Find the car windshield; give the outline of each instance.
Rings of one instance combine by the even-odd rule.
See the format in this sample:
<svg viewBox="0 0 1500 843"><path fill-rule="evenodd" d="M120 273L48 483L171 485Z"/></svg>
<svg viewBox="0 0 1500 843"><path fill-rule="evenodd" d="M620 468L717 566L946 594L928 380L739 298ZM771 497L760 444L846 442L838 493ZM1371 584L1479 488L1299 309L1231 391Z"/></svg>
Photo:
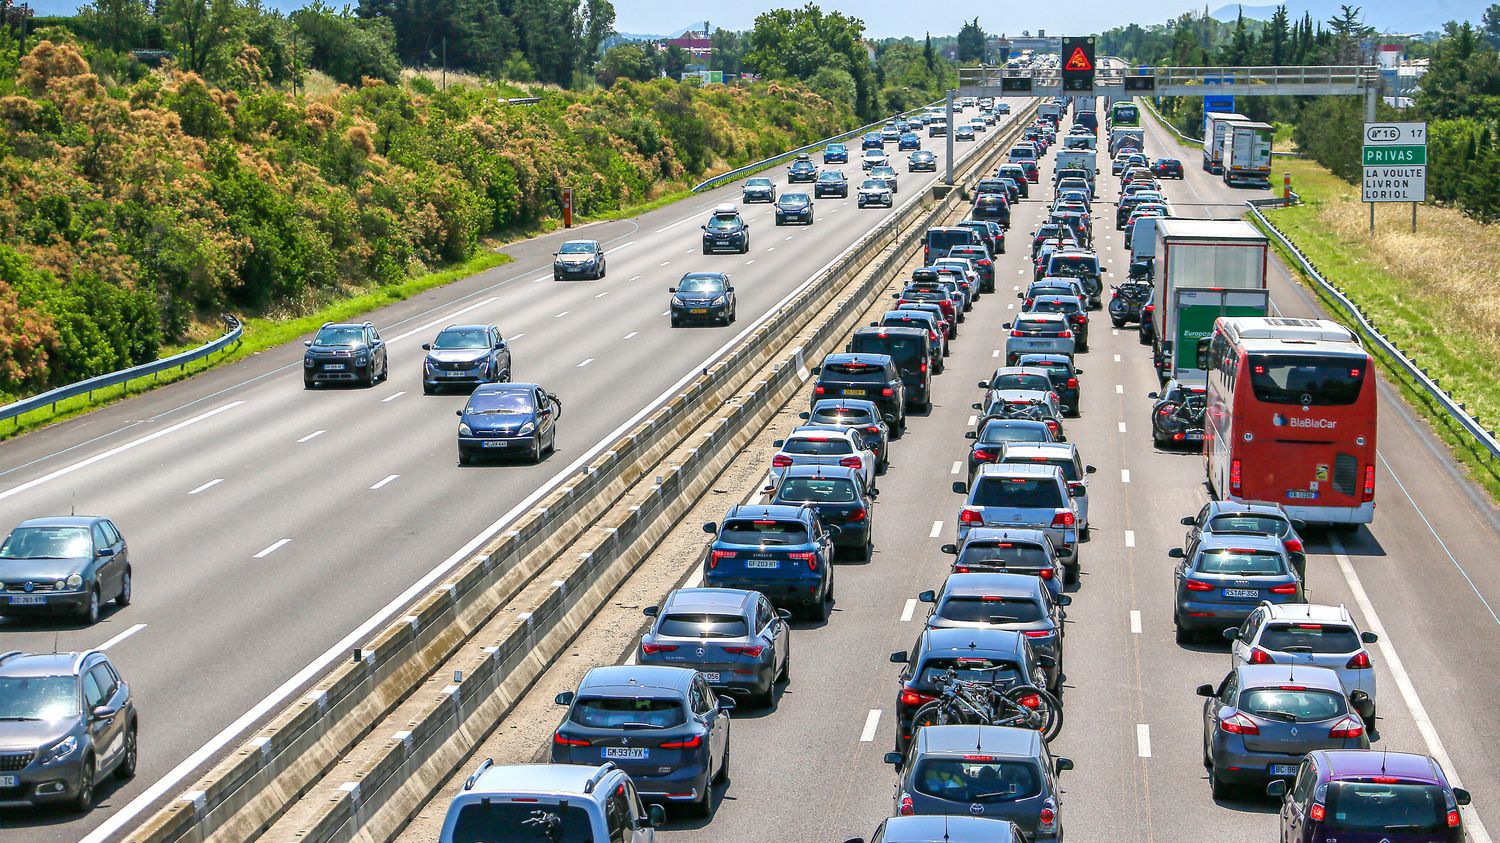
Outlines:
<svg viewBox="0 0 1500 843"><path fill-rule="evenodd" d="M595 728L626 728L630 727L665 728L680 725L686 721L681 701L669 698L633 697L584 697L575 703L570 718L575 724Z"/></svg>
<svg viewBox="0 0 1500 843"><path fill-rule="evenodd" d="M778 490L776 500L780 502L833 503L849 503L856 501L856 490L854 485L849 479L808 477L792 477L786 479Z"/></svg>
<svg viewBox="0 0 1500 843"><path fill-rule="evenodd" d="M690 613L674 613L663 616L657 628L657 634L672 637L703 638L741 638L749 635L745 619L737 615Z"/></svg>
<svg viewBox="0 0 1500 843"><path fill-rule="evenodd" d="M1241 710L1265 719L1293 722L1313 722L1332 719L1347 713L1342 694L1329 691L1309 688L1299 688L1290 685L1285 687L1250 689L1241 692L1238 705Z"/></svg>
<svg viewBox="0 0 1500 843"><path fill-rule="evenodd" d="M1215 533L1230 532L1240 532L1283 537L1289 534L1290 524L1284 519L1273 516L1247 513L1221 515L1211 518L1207 525L1207 531Z"/></svg>
<svg viewBox="0 0 1500 843"><path fill-rule="evenodd" d="M836 171L825 171L819 174L819 181L830 182L840 182L842 179L842 174Z"/></svg>
<svg viewBox="0 0 1500 843"><path fill-rule="evenodd" d="M1347 625L1310 622L1269 623L1261 633L1259 645L1266 649L1279 652L1294 652L1320 654L1340 654L1351 653L1361 649L1361 642L1355 630Z"/></svg>
<svg viewBox="0 0 1500 843"><path fill-rule="evenodd" d="M778 203L785 207L799 207L809 204L810 200L806 194L796 193L782 194Z"/></svg>
<svg viewBox="0 0 1500 843"><path fill-rule="evenodd" d="M1342 781L1328 784L1326 795L1326 819L1323 827L1331 831L1367 831L1394 835L1399 834L1445 835L1449 833L1447 794L1437 785L1396 783L1354 782Z"/></svg>
<svg viewBox="0 0 1500 843"><path fill-rule="evenodd" d="M975 542L964 546L956 561L959 566L978 565L986 565L1009 568L1029 568L1042 569L1050 566L1047 549L1040 545L1021 542L1005 542Z"/></svg>
<svg viewBox="0 0 1500 843"><path fill-rule="evenodd" d="M917 674L917 682L931 686L941 680L951 668L957 678L963 680L984 681L993 681L1003 686L1015 683L1021 678L1021 673L1017 665L1010 661L980 657L934 657L926 660Z"/></svg>
<svg viewBox="0 0 1500 843"><path fill-rule="evenodd" d="M488 333L481 329L458 329L454 330L445 330L440 333L433 344L435 349L477 349L486 348L490 345Z"/></svg>
<svg viewBox="0 0 1500 843"><path fill-rule="evenodd" d="M1205 573L1249 575L1277 575L1286 573L1286 568L1280 555L1276 553L1250 550L1215 549L1203 552L1199 557L1198 570Z"/></svg>
<svg viewBox="0 0 1500 843"><path fill-rule="evenodd" d="M882 190L886 189L886 185L884 181L873 179L867 179L861 184L861 189L878 190Z"/></svg>
<svg viewBox="0 0 1500 843"><path fill-rule="evenodd" d="M1028 390L1047 391L1051 389L1051 383L1050 378L1044 375L1025 373L1008 373L994 377L991 384L991 389L1002 390Z"/></svg>
<svg viewBox="0 0 1500 843"><path fill-rule="evenodd" d="M1359 398L1368 361L1347 357L1314 357L1294 355L1256 354L1248 357L1251 384L1257 400L1268 403L1310 406L1341 406L1355 403Z"/></svg>
<svg viewBox="0 0 1500 843"><path fill-rule="evenodd" d="M980 444L995 444L1013 442L1042 442L1051 441L1050 431L1043 424L1023 423L1012 423L1007 420L997 420L986 425L977 440Z"/></svg>
<svg viewBox="0 0 1500 843"><path fill-rule="evenodd" d="M594 252L596 248L594 243L587 241L574 241L564 243L559 251L562 254L586 254Z"/></svg>
<svg viewBox="0 0 1500 843"><path fill-rule="evenodd" d="M739 217L730 215L714 215L708 223L708 228L712 230L731 230L739 227Z"/></svg>
<svg viewBox="0 0 1500 843"><path fill-rule="evenodd" d="M318 345L330 346L341 345L353 345L362 342L364 337L363 328L351 326L321 328L315 338L314 343Z"/></svg>
<svg viewBox="0 0 1500 843"><path fill-rule="evenodd" d="M73 676L23 676L19 677L0 677L0 721L15 720L54 720L77 716L80 712L77 682Z"/></svg>
<svg viewBox="0 0 1500 843"><path fill-rule="evenodd" d="M1010 477L980 478L973 492L972 504L981 507L1010 508L1063 508L1068 505L1059 486L1052 478Z"/></svg>
<svg viewBox="0 0 1500 843"><path fill-rule="evenodd" d="M65 559L91 556L93 551L92 541L88 529L80 527L19 527L11 532L0 549L0 558L13 559Z"/></svg>
<svg viewBox="0 0 1500 843"><path fill-rule="evenodd" d="M726 286L723 278L715 276L688 276L680 280L678 288L678 292L701 293L722 292Z"/></svg>
<svg viewBox="0 0 1500 843"><path fill-rule="evenodd" d="M535 408L530 391L512 391L477 393L472 395L464 411L467 414L531 414Z"/></svg>
<svg viewBox="0 0 1500 843"><path fill-rule="evenodd" d="M820 456L835 455L845 455L853 453L853 445L847 439L840 437L800 437L787 440L781 449L784 453L800 455L816 455Z"/></svg>
<svg viewBox="0 0 1500 843"><path fill-rule="evenodd" d="M769 519L737 519L725 522L720 535L720 541L731 544L752 545L797 545L806 544L809 539L806 527L800 522Z"/></svg>
<svg viewBox="0 0 1500 843"><path fill-rule="evenodd" d="M753 178L747 180L746 187L768 187L772 186L772 182L766 178Z"/></svg>
<svg viewBox="0 0 1500 843"><path fill-rule="evenodd" d="M592 843L595 839L589 814L584 808L576 805L568 806L535 802L513 802L486 799L467 803L460 809L452 831L452 843Z"/></svg>
<svg viewBox="0 0 1500 843"><path fill-rule="evenodd" d="M963 622L983 622L997 624L1030 622L1042 620L1045 616L1040 605L1030 598L1024 597L989 596L950 596L943 601L936 612L939 617L949 620Z"/></svg>
<svg viewBox="0 0 1500 843"><path fill-rule="evenodd" d="M1041 775L1032 763L973 755L962 758L925 758L919 761L910 778L911 786L919 793L954 802L987 804L1020 800L1037 796L1041 791Z"/></svg>

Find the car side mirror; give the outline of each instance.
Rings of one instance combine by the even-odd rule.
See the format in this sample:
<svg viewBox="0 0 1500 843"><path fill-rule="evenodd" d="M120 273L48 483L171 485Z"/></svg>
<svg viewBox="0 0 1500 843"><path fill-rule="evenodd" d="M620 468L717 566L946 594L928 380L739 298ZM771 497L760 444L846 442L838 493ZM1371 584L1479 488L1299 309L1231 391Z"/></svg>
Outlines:
<svg viewBox="0 0 1500 843"><path fill-rule="evenodd" d="M918 601L925 603L935 603L936 598L936 594L934 590L922 591L918 596Z"/></svg>
<svg viewBox="0 0 1500 843"><path fill-rule="evenodd" d="M907 664L909 661L909 657L907 651L897 651L890 654L889 659L890 663L903 664Z"/></svg>
<svg viewBox="0 0 1500 843"><path fill-rule="evenodd" d="M718 699L718 710L725 713L729 713L735 710L737 703L732 697L726 696L720 696Z"/></svg>
<svg viewBox="0 0 1500 843"><path fill-rule="evenodd" d="M817 365L819 366L814 366L809 369L810 374L815 375L821 375L821 365Z"/></svg>
<svg viewBox="0 0 1500 843"><path fill-rule="evenodd" d="M901 294L899 293L892 293L891 298L900 300L899 299L901 298Z"/></svg>
<svg viewBox="0 0 1500 843"><path fill-rule="evenodd" d="M1453 792L1456 803L1461 806L1466 806L1470 804L1472 800L1471 794L1466 789L1460 788L1453 788Z"/></svg>
<svg viewBox="0 0 1500 843"><path fill-rule="evenodd" d="M421 347L424 351L430 351L432 347L431 343L423 343Z"/></svg>
<svg viewBox="0 0 1500 843"><path fill-rule="evenodd" d="M1072 598L1070 595L1062 594L1056 600L1057 605L1064 607L1070 606L1072 602Z"/></svg>
<svg viewBox="0 0 1500 843"><path fill-rule="evenodd" d="M304 342L304 346L310 347L313 343L312 344L312 340L305 340Z"/></svg>
<svg viewBox="0 0 1500 843"><path fill-rule="evenodd" d="M1356 690L1348 694L1351 706L1367 724L1372 722L1375 718L1375 703L1364 690Z"/></svg>
<svg viewBox="0 0 1500 843"><path fill-rule="evenodd" d="M955 481L952 485L953 493L966 495L968 492L968 485L962 481Z"/></svg>
<svg viewBox="0 0 1500 843"><path fill-rule="evenodd" d="M673 293L674 294L678 292L678 288L676 287L669 287L669 293Z"/></svg>
<svg viewBox="0 0 1500 843"><path fill-rule="evenodd" d="M1186 559L1185 553L1183 548L1176 548L1174 547L1168 551L1168 557L1174 559Z"/></svg>
<svg viewBox="0 0 1500 843"><path fill-rule="evenodd" d="M655 605L644 606L642 610L644 616L649 617L657 617L659 614L659 607Z"/></svg>
<svg viewBox="0 0 1500 843"><path fill-rule="evenodd" d="M665 824L666 820L666 811L664 806L660 804L651 804L647 810L646 822L650 828L656 828Z"/></svg>
<svg viewBox="0 0 1500 843"><path fill-rule="evenodd" d="M884 759L885 763L892 765L899 770L903 766L904 760L902 753L893 751L885 754Z"/></svg>
<svg viewBox="0 0 1500 843"><path fill-rule="evenodd" d="M1284 799L1287 792L1287 782L1283 779L1276 779L1271 781L1266 785L1265 792L1269 797L1276 799Z"/></svg>
<svg viewBox="0 0 1500 843"><path fill-rule="evenodd" d="M1155 400L1159 400L1159 392L1153 391L1148 393L1148 398Z"/></svg>
<svg viewBox="0 0 1500 843"><path fill-rule="evenodd" d="M702 225L701 224L700 229L705 231L707 230L707 226L706 225Z"/></svg>
<svg viewBox="0 0 1500 843"><path fill-rule="evenodd" d="M974 431L968 431L964 433L964 438L972 440L977 440L978 433Z"/></svg>
<svg viewBox="0 0 1500 843"><path fill-rule="evenodd" d="M1096 466L1092 465L1085 465L1085 474L1096 474L1097 470Z"/></svg>
<svg viewBox="0 0 1500 843"><path fill-rule="evenodd" d="M457 410L456 412L455 410L455 415L461 418L464 414L463 410Z"/></svg>
<svg viewBox="0 0 1500 843"><path fill-rule="evenodd" d="M706 533L712 535L717 533L717 524L714 522L707 522L702 526L702 530Z"/></svg>
<svg viewBox="0 0 1500 843"><path fill-rule="evenodd" d="M792 613L786 609L776 609L777 617L784 621L788 621L792 619Z"/></svg>
<svg viewBox="0 0 1500 843"><path fill-rule="evenodd" d="M1363 631L1360 636L1362 643L1367 644L1373 644L1378 642L1379 638L1378 634L1368 631Z"/></svg>
<svg viewBox="0 0 1500 843"><path fill-rule="evenodd" d="M1231 627L1223 630L1222 633L1222 637L1227 641L1234 641L1238 639L1240 634L1240 629L1237 627Z"/></svg>
<svg viewBox="0 0 1500 843"><path fill-rule="evenodd" d="M1055 667L1057 663L1055 658L1049 655L1037 653L1035 657L1039 666L1048 669Z"/></svg>
<svg viewBox="0 0 1500 843"><path fill-rule="evenodd" d="M784 446L785 440L781 439L777 439L772 442L773 447L780 449Z"/></svg>
<svg viewBox="0 0 1500 843"><path fill-rule="evenodd" d="M1008 322L1002 324L1002 328L1006 330L1012 330L1012 323Z"/></svg>
<svg viewBox="0 0 1500 843"><path fill-rule="evenodd" d="M97 556L102 557L111 557L115 555L115 550L111 547L105 547L98 549Z"/></svg>
<svg viewBox="0 0 1500 843"><path fill-rule="evenodd" d="M118 708L106 705L102 705L93 708L91 714L93 720L110 720L118 714Z"/></svg>
<svg viewBox="0 0 1500 843"><path fill-rule="evenodd" d="M878 497L880 493L878 488L872 488L867 491L868 496L873 499Z"/></svg>
<svg viewBox="0 0 1500 843"><path fill-rule="evenodd" d="M1196 522L1195 516L1184 516L1179 521L1180 524L1184 526L1194 526Z"/></svg>
<svg viewBox="0 0 1500 843"><path fill-rule="evenodd" d="M1079 368L1075 368L1073 371L1074 376L1075 375L1079 375L1083 374L1083 370Z"/></svg>
<svg viewBox="0 0 1500 843"><path fill-rule="evenodd" d="M1207 684L1201 684L1196 689L1196 694L1204 698L1217 696L1217 693L1213 685Z"/></svg>
<svg viewBox="0 0 1500 843"><path fill-rule="evenodd" d="M1081 484L1069 487L1069 496L1073 498L1080 498L1087 495L1087 487Z"/></svg>
<svg viewBox="0 0 1500 843"><path fill-rule="evenodd" d="M941 545L940 552L949 555L958 555L958 546L952 543Z"/></svg>
<svg viewBox="0 0 1500 843"><path fill-rule="evenodd" d="M982 410L983 408L981 404L976 402L977 403L971 403L970 408L977 410Z"/></svg>
<svg viewBox="0 0 1500 843"><path fill-rule="evenodd" d="M555 700L555 704L562 706L569 706L575 698L575 693L571 691L565 691L556 695Z"/></svg>
<svg viewBox="0 0 1500 843"><path fill-rule="evenodd" d="M1059 757L1055 759L1055 773L1058 774L1065 771L1070 771L1074 769L1074 763L1071 759L1064 757Z"/></svg>

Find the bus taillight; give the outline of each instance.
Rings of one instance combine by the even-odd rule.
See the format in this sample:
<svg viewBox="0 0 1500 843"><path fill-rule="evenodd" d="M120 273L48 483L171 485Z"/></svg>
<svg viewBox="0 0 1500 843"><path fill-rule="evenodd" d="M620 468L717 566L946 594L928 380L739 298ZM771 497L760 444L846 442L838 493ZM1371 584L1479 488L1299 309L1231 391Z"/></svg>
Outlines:
<svg viewBox="0 0 1500 843"><path fill-rule="evenodd" d="M1361 502L1369 502L1373 501L1375 486L1375 467L1371 464L1367 464L1365 468L1363 485L1361 498Z"/></svg>
<svg viewBox="0 0 1500 843"><path fill-rule="evenodd" d="M1230 493L1236 495L1241 494L1242 490L1242 471L1240 459L1233 459L1231 462L1229 482L1230 488ZM1368 486L1371 496L1373 493L1373 486Z"/></svg>

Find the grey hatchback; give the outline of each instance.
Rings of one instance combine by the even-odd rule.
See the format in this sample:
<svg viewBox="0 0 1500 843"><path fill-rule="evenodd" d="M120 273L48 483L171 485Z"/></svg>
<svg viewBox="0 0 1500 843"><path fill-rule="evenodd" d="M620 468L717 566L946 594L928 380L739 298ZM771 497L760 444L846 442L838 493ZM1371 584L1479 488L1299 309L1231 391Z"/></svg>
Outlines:
<svg viewBox="0 0 1500 843"><path fill-rule="evenodd" d="M653 621L641 638L637 654L639 664L696 668L715 691L747 695L756 703L768 706L774 704L776 682L789 680L789 611L774 609L766 598L758 592L740 589L716 588L679 588L670 593L660 606L646 606L642 612Z"/></svg>
<svg viewBox="0 0 1500 843"><path fill-rule="evenodd" d="M0 547L0 615L70 613L86 624L97 623L103 601L112 600L120 607L128 606L133 599L132 574L126 543L115 525L108 518L85 516L62 516L28 519L15 527Z"/></svg>
<svg viewBox="0 0 1500 843"><path fill-rule="evenodd" d="M885 759L898 769L894 811L898 815L956 814L1007 819L1019 826L1030 841L1062 841L1063 835L1059 774L1074 767L1070 758L1054 757L1036 730L998 726L944 725L921 728L906 753L890 752Z"/></svg>
<svg viewBox="0 0 1500 843"><path fill-rule="evenodd" d="M1302 580L1291 565L1279 538L1242 535L1217 536L1206 535L1186 549L1173 547L1168 556L1179 560L1175 573L1174 621L1177 643L1185 643L1196 633L1209 633L1217 640L1225 628L1239 625L1263 600L1275 603L1306 603Z"/></svg>
<svg viewBox="0 0 1500 843"><path fill-rule="evenodd" d="M0 807L62 803L82 813L93 808L97 784L110 774L126 781L134 776L137 768L137 712L131 690L103 652L27 654L16 651L0 654L0 768Z"/></svg>
<svg viewBox="0 0 1500 843"><path fill-rule="evenodd" d="M1072 601L1068 594L1054 597L1040 578L1029 574L1001 572L953 573L947 577L940 592L930 590L920 593L918 601L933 605L925 624L931 629L992 628L1018 631L1027 637L1047 676L1047 689L1056 695L1062 687L1062 650L1065 609Z"/></svg>

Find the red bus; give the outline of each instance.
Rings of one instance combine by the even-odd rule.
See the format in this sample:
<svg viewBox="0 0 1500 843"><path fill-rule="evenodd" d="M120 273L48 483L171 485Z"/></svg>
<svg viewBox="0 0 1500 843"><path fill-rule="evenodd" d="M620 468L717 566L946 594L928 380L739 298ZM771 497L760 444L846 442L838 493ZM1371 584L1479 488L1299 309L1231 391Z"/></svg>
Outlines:
<svg viewBox="0 0 1500 843"><path fill-rule="evenodd" d="M1207 371L1204 460L1211 494L1222 500L1279 502L1292 517L1311 523L1355 525L1372 522L1374 513L1377 407L1377 393L1371 358L1351 331L1329 320L1257 317L1220 317L1211 336L1200 340L1199 359Z"/></svg>

